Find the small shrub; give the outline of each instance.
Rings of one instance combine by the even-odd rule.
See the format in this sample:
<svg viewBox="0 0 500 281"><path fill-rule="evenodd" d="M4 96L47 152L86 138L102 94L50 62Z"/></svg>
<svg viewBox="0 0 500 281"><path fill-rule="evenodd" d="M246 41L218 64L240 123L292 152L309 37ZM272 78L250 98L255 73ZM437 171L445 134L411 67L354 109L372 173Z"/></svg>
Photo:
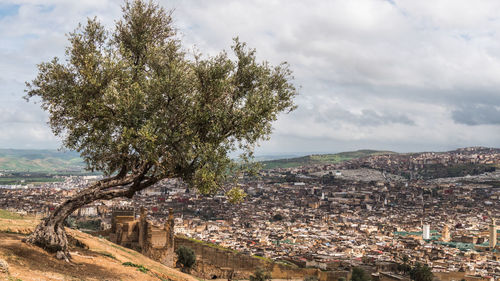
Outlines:
<svg viewBox="0 0 500 281"><path fill-rule="evenodd" d="M258 268L254 273L254 274L249 277L250 281L267 281L271 279L270 273L261 268Z"/></svg>
<svg viewBox="0 0 500 281"><path fill-rule="evenodd" d="M191 248L187 247L181 245L175 252L177 255L178 260L177 262L182 265L183 269L184 268L190 269L194 265L196 261L196 257L194 252Z"/></svg>
<svg viewBox="0 0 500 281"><path fill-rule="evenodd" d="M140 271L144 273L146 273L150 270L142 265L135 264L131 262L125 262L121 264L125 266L135 267Z"/></svg>
<svg viewBox="0 0 500 281"><path fill-rule="evenodd" d="M100 252L98 253L102 255L113 259L116 260L116 258L113 254L106 252Z"/></svg>
<svg viewBox="0 0 500 281"><path fill-rule="evenodd" d="M362 268L358 267L354 267L352 273L351 281L368 281L372 279L370 277Z"/></svg>
<svg viewBox="0 0 500 281"><path fill-rule="evenodd" d="M272 217L271 221L282 221L284 219L282 215L280 214L276 214Z"/></svg>
<svg viewBox="0 0 500 281"><path fill-rule="evenodd" d="M412 280L419 281L432 281L433 279L433 274L430 267L426 265L423 265L419 263L417 263L410 271L410 277Z"/></svg>

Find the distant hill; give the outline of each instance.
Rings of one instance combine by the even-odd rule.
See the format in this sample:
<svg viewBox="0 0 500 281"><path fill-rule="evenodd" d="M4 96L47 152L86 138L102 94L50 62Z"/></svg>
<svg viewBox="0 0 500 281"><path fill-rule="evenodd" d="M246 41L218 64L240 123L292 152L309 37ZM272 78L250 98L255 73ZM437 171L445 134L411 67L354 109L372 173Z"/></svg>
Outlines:
<svg viewBox="0 0 500 281"><path fill-rule="evenodd" d="M48 173L81 172L84 170L85 164L77 152L69 151L64 152L56 150L41 150L7 149L0 149L0 172L39 172Z"/></svg>
<svg viewBox="0 0 500 281"><path fill-rule="evenodd" d="M280 159L265 161L260 161L264 169L285 168L290 168L299 167L304 165L319 164L333 164L354 159L375 155L390 154L395 154L395 152L390 151L368 150L358 150L356 151L344 152L332 154L316 154L293 158Z"/></svg>

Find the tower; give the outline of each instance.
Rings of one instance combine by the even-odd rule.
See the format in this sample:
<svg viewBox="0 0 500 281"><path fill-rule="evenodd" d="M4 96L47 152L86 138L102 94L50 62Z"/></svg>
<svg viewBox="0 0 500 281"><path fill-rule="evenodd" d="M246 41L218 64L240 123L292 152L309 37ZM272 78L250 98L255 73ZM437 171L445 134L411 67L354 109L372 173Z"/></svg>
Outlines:
<svg viewBox="0 0 500 281"><path fill-rule="evenodd" d="M145 247L146 243L147 233L147 212L145 208L143 207L140 208L139 228L139 237L138 239L139 245L141 248L141 249Z"/></svg>
<svg viewBox="0 0 500 281"><path fill-rule="evenodd" d="M429 240L430 238L430 225L428 224L424 224L423 227L423 232L422 236L424 240Z"/></svg>
<svg viewBox="0 0 500 281"><path fill-rule="evenodd" d="M449 229L448 225L444 225L443 229L442 230L442 235L441 240L445 242L449 242L450 240L450 236Z"/></svg>
<svg viewBox="0 0 500 281"><path fill-rule="evenodd" d="M174 249L174 235L175 234L174 227L174 220L173 209L171 208L169 208L169 214L168 219L165 224L164 229L166 233L166 247Z"/></svg>
<svg viewBox="0 0 500 281"><path fill-rule="evenodd" d="M162 263L167 265L171 267L174 266L175 257L174 246L175 241L174 220L173 209L169 207L169 213L167 221L165 223L164 227L166 238L164 249L165 253Z"/></svg>
<svg viewBox="0 0 500 281"><path fill-rule="evenodd" d="M492 223L489 228L489 245L490 249L492 249L496 246L497 240L497 235L496 228L495 219L492 219Z"/></svg>

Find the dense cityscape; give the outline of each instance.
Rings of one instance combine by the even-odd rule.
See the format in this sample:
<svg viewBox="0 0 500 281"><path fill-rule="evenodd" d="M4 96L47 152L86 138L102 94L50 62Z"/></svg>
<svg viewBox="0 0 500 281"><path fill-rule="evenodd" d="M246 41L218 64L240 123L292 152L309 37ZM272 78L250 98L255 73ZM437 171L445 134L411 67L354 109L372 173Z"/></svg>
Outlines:
<svg viewBox="0 0 500 281"><path fill-rule="evenodd" d="M398 274L397 264L404 262L428 264L436 275L457 272L486 279L500 277L500 255L497 241L500 228L495 226L495 220L500 221L500 171L490 167L486 172L478 168L472 174L467 165L499 165L500 149L469 148L446 153L425 153L412 155L378 155L331 164L261 170L258 177L242 176L237 183L248 195L241 204L229 203L223 193L211 196L203 196L176 179L167 180L141 192L132 199L116 199L96 202L75 212L73 217L79 221L100 221L96 230L110 229L113 210L120 207L130 207L138 211L142 206L148 211L150 220L163 225L168 217L168 208L174 209L176 235L212 243L250 255L293 264L300 267L311 267L323 270L338 270L360 265L377 267L384 263L386 271ZM74 194L98 176L75 176L65 178L64 182L19 186L7 185L0 188L0 208L44 216L64 199ZM430 177L430 166L434 174L442 173L437 167L445 168L461 164L463 175L456 177Z"/></svg>

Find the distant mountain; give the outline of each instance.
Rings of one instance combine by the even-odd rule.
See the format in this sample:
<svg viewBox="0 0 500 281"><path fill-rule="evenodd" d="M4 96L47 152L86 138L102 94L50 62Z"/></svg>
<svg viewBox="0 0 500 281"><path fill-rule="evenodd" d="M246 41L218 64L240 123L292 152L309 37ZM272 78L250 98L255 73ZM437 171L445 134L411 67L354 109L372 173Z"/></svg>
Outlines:
<svg viewBox="0 0 500 281"><path fill-rule="evenodd" d="M0 149L0 172L39 172L48 173L81 172L84 170L85 164L77 152L69 151L64 152L56 150L35 150L13 149Z"/></svg>
<svg viewBox="0 0 500 281"><path fill-rule="evenodd" d="M260 161L264 169L285 168L289 168L298 167L306 165L317 164L333 164L354 159L375 155L392 154L396 153L391 151L367 150L358 150L356 151L344 152L332 154L314 154L301 157L289 158L272 160L264 161Z"/></svg>

